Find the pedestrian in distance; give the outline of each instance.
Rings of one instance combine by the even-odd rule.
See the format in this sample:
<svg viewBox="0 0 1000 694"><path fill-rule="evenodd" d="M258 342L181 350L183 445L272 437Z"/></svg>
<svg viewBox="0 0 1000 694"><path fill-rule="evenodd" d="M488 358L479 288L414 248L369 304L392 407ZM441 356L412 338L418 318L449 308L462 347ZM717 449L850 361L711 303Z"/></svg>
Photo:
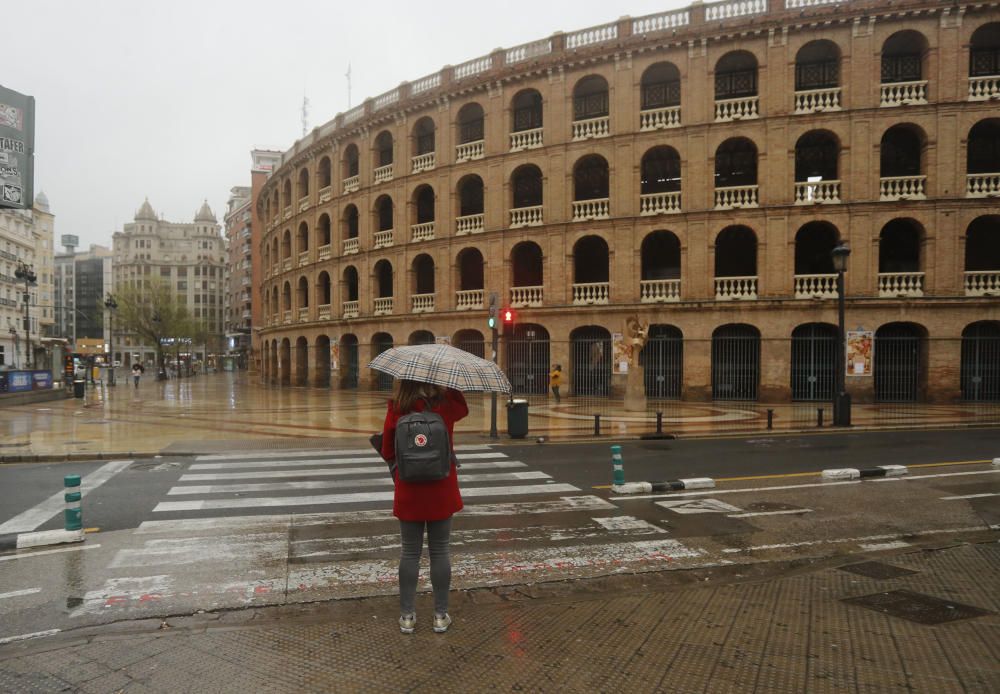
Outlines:
<svg viewBox="0 0 1000 694"><path fill-rule="evenodd" d="M144 368L141 363L137 362L132 365L132 373L134 385L135 389L139 387L140 378L144 372Z"/></svg>
<svg viewBox="0 0 1000 694"><path fill-rule="evenodd" d="M560 364L554 364L549 379L550 388L558 405L561 401L560 390L562 375Z"/></svg>
<svg viewBox="0 0 1000 694"><path fill-rule="evenodd" d="M463 508L457 477L457 467L453 447L455 423L467 416L469 411L464 397L460 391L428 383L399 379L395 384L393 398L389 401L383 428L381 455L390 464L395 487L392 513L400 521L401 553L398 571L400 598L400 631L405 634L413 633L416 626L415 600L424 535L426 530L434 605L433 632L445 633L452 622L448 609L451 576L450 539L452 516ZM401 418L416 412L431 412L441 416L448 435L447 448L450 452L447 476L437 480L408 482L402 479L398 465L396 445L397 425ZM427 446L427 437L418 434L414 440L416 446Z"/></svg>

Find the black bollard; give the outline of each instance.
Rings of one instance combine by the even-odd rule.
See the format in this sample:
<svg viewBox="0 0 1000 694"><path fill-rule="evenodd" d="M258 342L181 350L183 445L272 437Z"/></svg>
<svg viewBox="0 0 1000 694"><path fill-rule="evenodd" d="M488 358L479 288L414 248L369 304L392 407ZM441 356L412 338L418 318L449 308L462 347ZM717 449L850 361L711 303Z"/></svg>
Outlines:
<svg viewBox="0 0 1000 694"><path fill-rule="evenodd" d="M772 431L773 427L773 421L774 409L767 409L767 429Z"/></svg>
<svg viewBox="0 0 1000 694"><path fill-rule="evenodd" d="M661 410L656 413L656 434L662 434L662 422L663 414Z"/></svg>
<svg viewBox="0 0 1000 694"><path fill-rule="evenodd" d="M594 436L600 436L600 414L594 414Z"/></svg>
<svg viewBox="0 0 1000 694"><path fill-rule="evenodd" d="M824 412L823 408L817 408L817 426L821 428L823 427L823 420Z"/></svg>

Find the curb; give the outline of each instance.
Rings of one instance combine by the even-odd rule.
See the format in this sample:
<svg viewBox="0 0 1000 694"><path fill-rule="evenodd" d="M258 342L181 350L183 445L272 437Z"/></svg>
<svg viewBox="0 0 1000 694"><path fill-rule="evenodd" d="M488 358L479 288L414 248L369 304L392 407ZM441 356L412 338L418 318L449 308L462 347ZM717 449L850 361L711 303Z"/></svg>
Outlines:
<svg viewBox="0 0 1000 694"><path fill-rule="evenodd" d="M860 469L853 468L827 469L823 470L821 474L822 479L827 480L844 480L881 477L897 477L904 476L909 474L908 467L901 465L886 465L872 468Z"/></svg>
<svg viewBox="0 0 1000 694"><path fill-rule="evenodd" d="M67 462L80 462L110 460L129 458L138 459L153 458L164 454L157 452L95 452L93 453L67 454L12 455L0 456L0 464ZM175 455L192 455L188 453L181 453Z"/></svg>
<svg viewBox="0 0 1000 694"><path fill-rule="evenodd" d="M715 488L715 481L711 478L686 478L676 480L653 482L647 481L626 483L619 485L611 485L612 492L619 494L638 494L655 492L676 491L691 489Z"/></svg>
<svg viewBox="0 0 1000 694"><path fill-rule="evenodd" d="M0 535L0 551L25 549L51 545L81 542L86 539L83 529L74 531L62 530L38 531Z"/></svg>

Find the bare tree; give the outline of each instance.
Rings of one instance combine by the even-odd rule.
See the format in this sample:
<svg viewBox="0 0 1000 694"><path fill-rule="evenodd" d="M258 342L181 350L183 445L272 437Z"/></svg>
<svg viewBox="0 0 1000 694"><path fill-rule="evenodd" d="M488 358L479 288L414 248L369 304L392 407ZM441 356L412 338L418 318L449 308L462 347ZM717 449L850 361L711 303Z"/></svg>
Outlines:
<svg viewBox="0 0 1000 694"><path fill-rule="evenodd" d="M116 317L122 333L130 333L140 338L144 342L152 344L156 350L158 367L158 379L163 380L166 376L163 348L163 342L167 340L176 342L180 339L192 337L194 323L185 304L181 304L170 286L155 277L147 286L124 284L117 287L115 295L118 305Z"/></svg>

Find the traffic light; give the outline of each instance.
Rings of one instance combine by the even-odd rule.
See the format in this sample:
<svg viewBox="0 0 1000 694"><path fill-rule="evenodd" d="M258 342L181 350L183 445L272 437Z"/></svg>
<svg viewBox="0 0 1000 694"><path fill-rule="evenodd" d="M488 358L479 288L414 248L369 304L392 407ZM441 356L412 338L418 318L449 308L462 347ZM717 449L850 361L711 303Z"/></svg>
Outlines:
<svg viewBox="0 0 1000 694"><path fill-rule="evenodd" d="M490 294L490 299L488 319L488 327L494 330L497 326L497 295L495 292Z"/></svg>
<svg viewBox="0 0 1000 694"><path fill-rule="evenodd" d="M512 334L516 318L514 310L510 308L504 308L501 312L501 317L505 335L506 334Z"/></svg>

